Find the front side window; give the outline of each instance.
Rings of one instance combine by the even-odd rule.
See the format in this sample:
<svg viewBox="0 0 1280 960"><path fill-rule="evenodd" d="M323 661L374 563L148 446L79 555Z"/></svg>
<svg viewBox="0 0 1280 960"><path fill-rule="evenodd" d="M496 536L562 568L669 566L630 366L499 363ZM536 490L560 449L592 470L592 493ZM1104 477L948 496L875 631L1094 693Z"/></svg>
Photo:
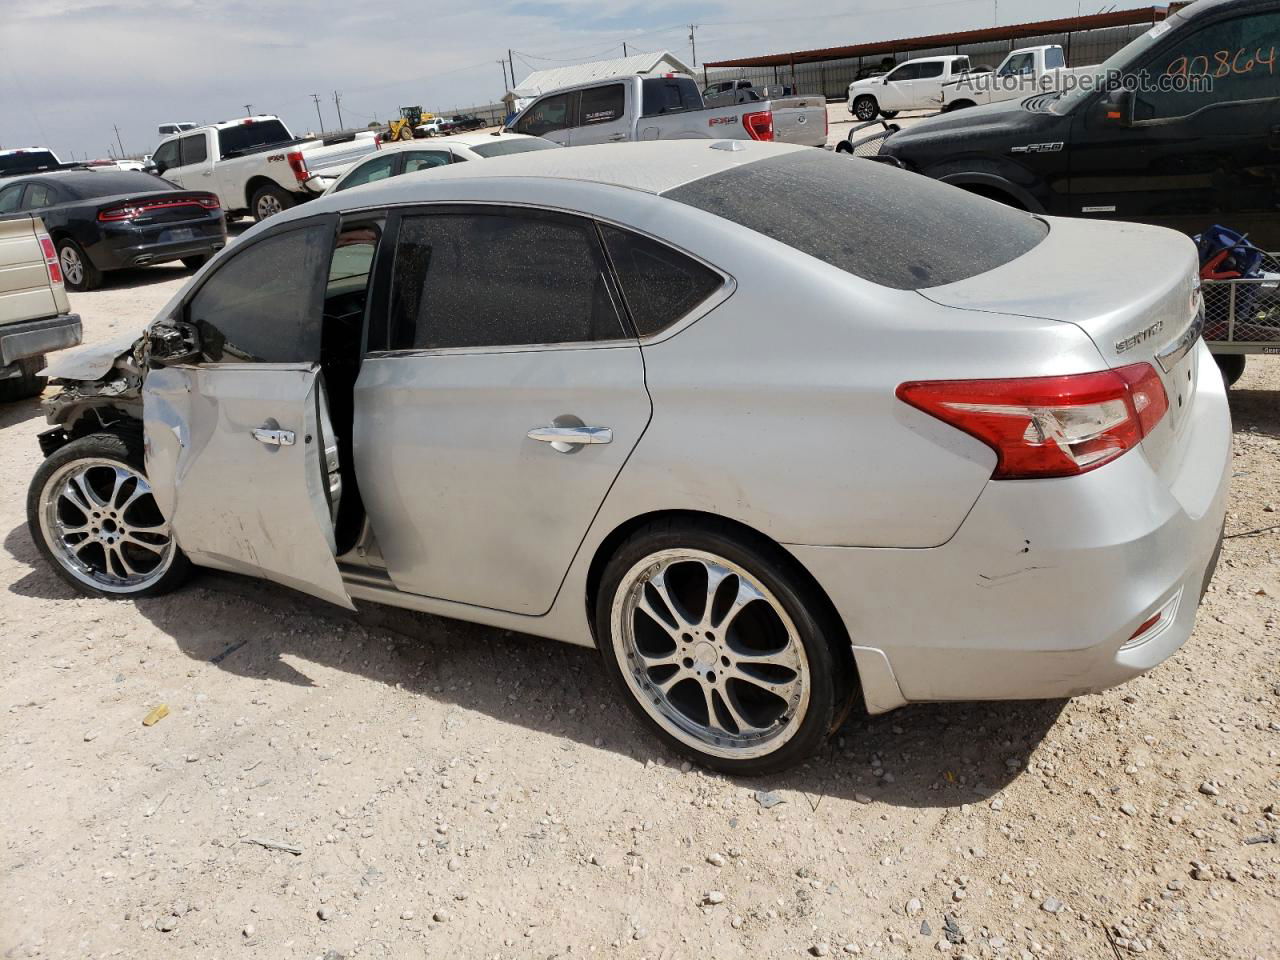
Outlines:
<svg viewBox="0 0 1280 960"><path fill-rule="evenodd" d="M720 275L687 256L655 240L606 225L602 230L608 251L621 285L623 295L639 336L650 336L674 324L724 285Z"/></svg>
<svg viewBox="0 0 1280 960"><path fill-rule="evenodd" d="M576 94L567 93L547 97L535 103L516 125L517 132L533 136L540 136L573 126L572 107Z"/></svg>
<svg viewBox="0 0 1280 960"><path fill-rule="evenodd" d="M999 72L999 76L1016 76L1033 73L1034 67L1034 54L1029 53L1017 55L1007 60Z"/></svg>
<svg viewBox="0 0 1280 960"><path fill-rule="evenodd" d="M349 173L335 189L336 192L379 180L391 177L396 158L395 152L387 152L381 154L357 167Z"/></svg>
<svg viewBox="0 0 1280 960"><path fill-rule="evenodd" d="M184 166L203 163L207 160L207 143L205 135L201 134L183 137L180 141L180 164Z"/></svg>
<svg viewBox="0 0 1280 960"><path fill-rule="evenodd" d="M621 339L625 334L606 279L605 265L593 224L578 217L497 210L484 213L465 212L407 216L401 221L393 272L390 309L390 348L395 349L474 348L576 343Z"/></svg>
<svg viewBox="0 0 1280 960"><path fill-rule="evenodd" d="M187 319L199 329L205 359L214 362L316 362L320 359L321 325L333 227L324 222L263 238L223 262L200 287L187 305Z"/></svg>
<svg viewBox="0 0 1280 960"><path fill-rule="evenodd" d="M1186 116L1212 104L1280 98L1280 12L1242 16L1206 26L1157 54L1147 68L1155 81L1136 93L1135 120L1160 119Z"/></svg>
<svg viewBox="0 0 1280 960"><path fill-rule="evenodd" d="M161 144L154 153L152 163L157 169L162 174L167 170L179 166L178 153L178 140L173 140Z"/></svg>
<svg viewBox="0 0 1280 960"><path fill-rule="evenodd" d="M0 190L0 214L14 213L19 210L25 188L25 184L15 184Z"/></svg>
<svg viewBox="0 0 1280 960"><path fill-rule="evenodd" d="M580 116L579 126L587 126L614 121L622 117L625 111L625 87L620 83L582 90L579 112Z"/></svg>
<svg viewBox="0 0 1280 960"><path fill-rule="evenodd" d="M403 173L411 173L419 170L448 165L451 161L451 154L445 151L417 151L406 154Z"/></svg>
<svg viewBox="0 0 1280 960"><path fill-rule="evenodd" d="M920 76L920 68L918 64L914 63L907 63L898 68L888 75L887 79L892 82L915 80Z"/></svg>

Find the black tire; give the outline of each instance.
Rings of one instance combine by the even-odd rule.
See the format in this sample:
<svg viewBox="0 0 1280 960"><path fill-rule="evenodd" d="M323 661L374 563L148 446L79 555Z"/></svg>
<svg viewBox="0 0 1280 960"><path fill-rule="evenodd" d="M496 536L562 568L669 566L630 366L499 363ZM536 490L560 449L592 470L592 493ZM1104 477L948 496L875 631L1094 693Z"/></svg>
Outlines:
<svg viewBox="0 0 1280 960"><path fill-rule="evenodd" d="M1244 354L1215 354L1214 359L1218 366L1227 387L1233 387L1241 378L1245 372L1247 359Z"/></svg>
<svg viewBox="0 0 1280 960"><path fill-rule="evenodd" d="M880 114L883 118L888 119L892 119L898 116L900 111L895 110L889 111L883 110L879 110Z"/></svg>
<svg viewBox="0 0 1280 960"><path fill-rule="evenodd" d="M859 121L868 122L875 119L879 111L878 103L873 96L864 94L855 98L850 111Z"/></svg>
<svg viewBox="0 0 1280 960"><path fill-rule="evenodd" d="M47 364L44 354L16 361L21 372L19 376L0 380L0 402L13 402L37 396L45 389L47 379L36 374Z"/></svg>
<svg viewBox="0 0 1280 960"><path fill-rule="evenodd" d="M210 255L201 255L181 258L181 262L184 267L194 272L198 270L206 264L210 260Z"/></svg>
<svg viewBox="0 0 1280 960"><path fill-rule="evenodd" d="M101 286L103 276L101 271L96 268L80 246L69 238L62 238L57 241L56 247L63 276L64 285L67 289L78 292L93 291Z"/></svg>
<svg viewBox="0 0 1280 960"><path fill-rule="evenodd" d="M109 599L133 599L166 593L181 585L190 575L191 563L174 543L168 566L158 578L136 588L100 589L73 574L54 554L46 535L42 504L42 494L63 468L80 460L104 460L119 463L141 476L145 474L141 434L96 433L78 439L62 447L43 461L37 469L30 484L27 500L28 529L37 549L55 572L66 582L85 595ZM139 500L133 509L154 507ZM121 510L121 516L129 511Z"/></svg>
<svg viewBox="0 0 1280 960"><path fill-rule="evenodd" d="M848 154L852 155L854 152L852 145L847 140L843 140L838 142L835 148L835 152L841 154Z"/></svg>
<svg viewBox="0 0 1280 960"><path fill-rule="evenodd" d="M277 185L273 184L267 184L260 187L255 191L251 201L252 215L256 223L260 222L279 212L289 209L297 203L294 196Z"/></svg>
<svg viewBox="0 0 1280 960"><path fill-rule="evenodd" d="M621 544L605 566L595 600L596 637L606 671L611 676L633 713L670 749L706 767L731 775L758 775L779 771L797 764L818 750L852 703L852 659L836 653L842 632L831 623L827 605L818 597L798 563L773 543L723 522L679 519L654 521L638 529ZM612 621L614 602L627 574L653 554L667 550L695 550L715 555L738 566L770 592L794 624L808 664L809 705L795 730L774 751L748 757L726 757L701 750L673 736L648 713L629 684L614 641Z"/></svg>
<svg viewBox="0 0 1280 960"><path fill-rule="evenodd" d="M948 105L945 112L949 112L962 109L967 109L976 106L975 101L965 100L958 100Z"/></svg>

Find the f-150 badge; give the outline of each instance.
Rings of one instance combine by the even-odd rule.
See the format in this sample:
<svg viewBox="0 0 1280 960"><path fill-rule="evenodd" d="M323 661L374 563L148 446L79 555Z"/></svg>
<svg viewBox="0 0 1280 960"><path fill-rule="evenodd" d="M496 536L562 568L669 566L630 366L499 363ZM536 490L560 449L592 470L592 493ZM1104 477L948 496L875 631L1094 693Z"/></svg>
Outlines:
<svg viewBox="0 0 1280 960"><path fill-rule="evenodd" d="M1053 142L1047 143L1032 144L1012 147L1010 152L1015 154L1060 152L1064 147L1064 142Z"/></svg>

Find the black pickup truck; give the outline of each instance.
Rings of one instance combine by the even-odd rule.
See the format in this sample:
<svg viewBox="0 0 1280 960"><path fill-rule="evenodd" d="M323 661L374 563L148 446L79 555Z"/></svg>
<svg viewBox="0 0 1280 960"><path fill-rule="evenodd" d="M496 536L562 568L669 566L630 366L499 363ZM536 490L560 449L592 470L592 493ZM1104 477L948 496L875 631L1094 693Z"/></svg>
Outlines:
<svg viewBox="0 0 1280 960"><path fill-rule="evenodd" d="M1267 250L1280 250L1280 0L1198 0L1172 14L1096 68L1071 79L1070 89L1041 93L1027 99L972 108L929 118L885 138L877 158L1034 212L1153 223L1194 234L1217 222L1248 233L1252 241Z"/></svg>

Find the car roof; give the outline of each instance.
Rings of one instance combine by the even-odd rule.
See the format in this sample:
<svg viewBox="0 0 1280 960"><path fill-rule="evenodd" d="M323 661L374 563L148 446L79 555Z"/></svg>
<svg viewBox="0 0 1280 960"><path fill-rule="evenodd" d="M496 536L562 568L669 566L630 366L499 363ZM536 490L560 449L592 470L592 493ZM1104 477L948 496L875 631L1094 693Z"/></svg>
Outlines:
<svg viewBox="0 0 1280 960"><path fill-rule="evenodd" d="M95 185L103 183L106 175L143 174L154 179L160 179L139 170L123 170L116 168L96 170L85 167L72 170L36 171L26 174L19 174L12 177L13 181L29 181L33 182L52 181L74 187L78 185ZM165 184L162 188L174 189L178 188Z"/></svg>
<svg viewBox="0 0 1280 960"><path fill-rule="evenodd" d="M577 146L559 150L543 150L490 158L481 163L454 164L366 184L333 194L297 209L311 213L430 200L433 185L477 179L513 179L566 180L617 187L658 195L685 184L732 168L780 154L814 149L800 146L749 141L671 140ZM288 215L304 215L291 210Z"/></svg>

